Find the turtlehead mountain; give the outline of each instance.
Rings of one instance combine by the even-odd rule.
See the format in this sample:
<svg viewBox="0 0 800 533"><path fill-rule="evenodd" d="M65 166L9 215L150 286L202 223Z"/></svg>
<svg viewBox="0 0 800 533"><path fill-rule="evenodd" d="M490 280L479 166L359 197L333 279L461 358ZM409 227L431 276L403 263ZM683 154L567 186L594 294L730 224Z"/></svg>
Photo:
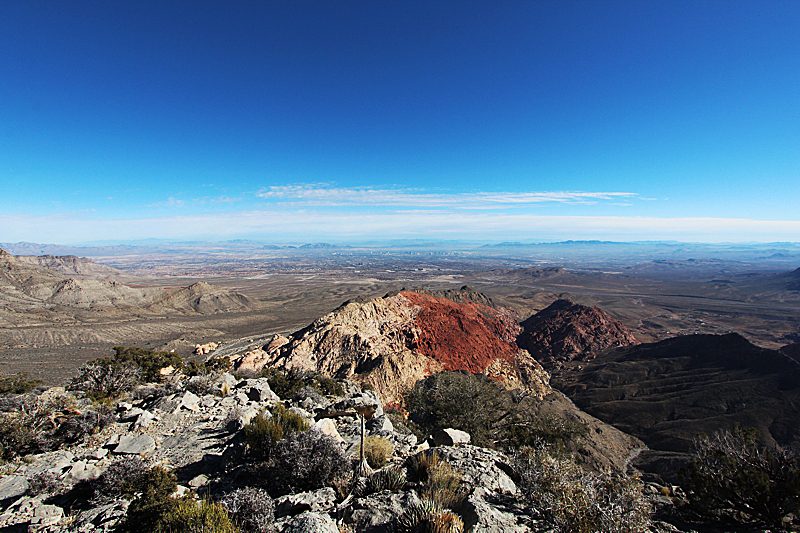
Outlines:
<svg viewBox="0 0 800 533"><path fill-rule="evenodd" d="M549 375L528 353L518 348L514 339L521 330L511 310L493 307L488 298L465 287L458 291L430 292L401 291L365 301L350 301L289 336L277 335L266 345L242 356L236 363L239 369L259 370L265 366L286 369L299 368L317 371L335 377L353 379L368 383L389 403L400 401L403 392L419 380L438 371L466 371L474 374L484 373L507 384L511 388L522 388L540 397L550 393Z"/></svg>

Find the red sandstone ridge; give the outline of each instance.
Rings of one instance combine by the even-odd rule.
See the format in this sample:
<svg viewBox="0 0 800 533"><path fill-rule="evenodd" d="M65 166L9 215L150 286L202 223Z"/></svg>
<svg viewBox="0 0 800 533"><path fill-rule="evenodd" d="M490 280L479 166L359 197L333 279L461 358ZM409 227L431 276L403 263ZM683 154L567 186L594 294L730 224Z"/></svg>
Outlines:
<svg viewBox="0 0 800 533"><path fill-rule="evenodd" d="M548 375L530 355L516 346L515 339L521 328L507 311L495 309L487 297L465 288L460 291L441 293L404 291L363 302L349 302L288 337L277 336L265 346L240 356L235 362L238 368L258 370L266 366L276 368L299 368L317 371L329 376L359 380L369 383L381 396L385 402L401 402L404 391L432 373L445 370L487 374L513 388L523 388L535 395L542 396L550 392Z"/></svg>
<svg viewBox="0 0 800 533"><path fill-rule="evenodd" d="M544 364L570 361L575 359L589 360L605 349L639 344L640 343L624 325L599 308L580 305L565 299L561 299L521 323L523 331L517 339L517 344L528 351L536 359Z"/></svg>
<svg viewBox="0 0 800 533"><path fill-rule="evenodd" d="M492 361L499 358L511 362L519 351L513 339L521 329L515 321L509 320L507 316L486 305L472 302L457 303L446 299L408 291L399 293L412 304L420 308L414 320L414 326L417 330L416 338L411 343L411 348L440 362L447 371L465 370L473 374L483 373Z"/></svg>

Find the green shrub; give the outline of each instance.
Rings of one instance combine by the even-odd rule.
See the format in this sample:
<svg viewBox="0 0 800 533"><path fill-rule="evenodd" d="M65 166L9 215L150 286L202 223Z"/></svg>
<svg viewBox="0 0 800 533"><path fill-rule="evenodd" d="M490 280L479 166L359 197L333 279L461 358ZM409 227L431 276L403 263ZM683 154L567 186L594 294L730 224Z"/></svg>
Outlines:
<svg viewBox="0 0 800 533"><path fill-rule="evenodd" d="M331 437L316 431L304 431L287 436L278 442L273 450L264 472L263 479L269 480L267 488L273 496L316 489L331 485L334 479L342 476L352 468L351 461L345 453L341 445Z"/></svg>
<svg viewBox="0 0 800 533"><path fill-rule="evenodd" d="M160 382L164 379L161 374L161 370L169 367L179 370L183 368L183 361L181 357L174 353L147 350L137 347L127 347L117 346L113 348L115 352L115 360L121 362L131 362L141 369L143 379L148 382Z"/></svg>
<svg viewBox="0 0 800 533"><path fill-rule="evenodd" d="M457 508L463 500L465 495L460 487L462 476L460 472L455 471L449 463L441 458L436 451L426 450L408 458L406 464L410 478L421 483L420 496L434 502L443 507Z"/></svg>
<svg viewBox="0 0 800 533"><path fill-rule="evenodd" d="M35 379L28 379L28 372L21 372L14 376L7 377L3 377L0 372L0 394L24 394L30 392L38 386L43 383L41 380Z"/></svg>
<svg viewBox="0 0 800 533"><path fill-rule="evenodd" d="M377 471L367 477L365 484L363 488L362 495L370 494L386 490L391 491L396 491L401 489L406 483L406 477L404 469L396 467L389 467Z"/></svg>
<svg viewBox="0 0 800 533"><path fill-rule="evenodd" d="M136 533L142 531L157 533L166 533L170 530L164 529L165 522L169 516L175 512L179 502L175 499L170 497L177 488L176 476L160 467L153 467L144 474L140 480L138 490L141 491L128 508L125 519L114 529L118 533Z"/></svg>
<svg viewBox="0 0 800 533"><path fill-rule="evenodd" d="M397 518L395 530L399 533L461 533L464 527L463 522L459 516L452 512L441 508L437 503L423 498L420 502L411 505Z"/></svg>
<svg viewBox="0 0 800 533"><path fill-rule="evenodd" d="M51 496L56 495L65 490L64 483L59 479L57 475L50 471L44 471L36 474L28 480L29 484L27 493L32 496L40 496L38 495Z"/></svg>
<svg viewBox="0 0 800 533"><path fill-rule="evenodd" d="M479 446L515 450L521 446L545 443L572 447L576 439L587 432L586 428L577 422L550 415L541 416L537 414L536 404L539 400L531 397L518 399L496 382L483 375L472 375L460 372L443 372L419 381L407 394L405 400L412 428L419 428L417 436L422 438L435 433L438 429L453 428L463 430L470 434L472 443Z"/></svg>
<svg viewBox="0 0 800 533"><path fill-rule="evenodd" d="M514 456L514 465L519 477L519 487L523 498L529 505L536 518L545 520L559 532L568 533L639 533L648 529L650 519L651 507L644 496L642 482L637 478L620 475L598 474L585 472L573 459L552 455L544 448L534 449L526 448Z"/></svg>
<svg viewBox="0 0 800 533"><path fill-rule="evenodd" d="M683 474L685 479L684 485L691 505L697 510L716 519L723 518L734 518L748 522L759 522L780 529L784 527L784 518L790 513L796 512L800 503L800 465L796 456L780 446L767 447L759 444L757 429L744 430L737 427L732 431L720 431L711 436L700 435L694 442L694 454L690 465Z"/></svg>
<svg viewBox="0 0 800 533"><path fill-rule="evenodd" d="M378 469L384 467L392 457L393 453L393 446L390 440L383 437L375 436L369 436L364 439L364 457L371 468ZM361 449L359 445L359 458Z"/></svg>
<svg viewBox="0 0 800 533"><path fill-rule="evenodd" d="M0 415L0 454L0 459L7 461L19 456L24 456L33 453L37 453L43 450L42 441L35 428L30 425L23 415L15 413L5 413Z"/></svg>
<svg viewBox="0 0 800 533"><path fill-rule="evenodd" d="M333 395L340 396L344 394L344 390L341 384L330 378L314 372L293 368L283 371L271 368L266 368L261 371L260 376L267 378L271 389L282 399L290 399L298 392L307 387L311 387L315 389L323 395Z"/></svg>
<svg viewBox="0 0 800 533"><path fill-rule="evenodd" d="M169 514L163 517L160 531L167 533L238 533L237 529L232 522L225 508L221 504L203 500L197 501L190 497L186 497L177 500L176 504Z"/></svg>
<svg viewBox="0 0 800 533"><path fill-rule="evenodd" d="M306 431L310 428L309 422L300 415L287 409L283 405L279 404L273 409L271 418L267 418L265 413L259 413L244 429L244 433L248 446L249 453L255 458L268 459L277 442L291 434Z"/></svg>
<svg viewBox="0 0 800 533"><path fill-rule="evenodd" d="M100 358L86 363L79 368L78 373L71 381L67 388L71 390L77 390L84 391L87 396L97 401L103 401L112 400L124 393L132 390L141 379L142 375L141 369L132 362L106 358Z"/></svg>
<svg viewBox="0 0 800 533"><path fill-rule="evenodd" d="M230 358L227 356L218 357L214 356L204 362L199 362L195 360L191 360L184 365L183 372L188 376L202 376L217 372L225 372L231 369L232 365Z"/></svg>

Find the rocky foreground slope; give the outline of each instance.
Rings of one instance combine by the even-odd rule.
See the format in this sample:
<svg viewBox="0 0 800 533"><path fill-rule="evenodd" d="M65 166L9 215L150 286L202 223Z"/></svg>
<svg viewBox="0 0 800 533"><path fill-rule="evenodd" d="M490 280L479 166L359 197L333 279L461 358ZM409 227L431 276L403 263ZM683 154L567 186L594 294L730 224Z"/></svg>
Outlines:
<svg viewBox="0 0 800 533"><path fill-rule="evenodd" d="M459 504L451 504L458 515L452 519L464 526L446 531L527 533L553 531L553 524L528 507L513 461L501 452L469 445L469 435L456 431L442 432L421 443L405 429L395 429L375 391L363 390L356 383L342 382L342 394L325 396L310 388L283 400L272 391L267 379L238 379L228 373L190 378L175 376L168 384L140 386L128 399L114 403L110 425L76 443L9 463L0 469L0 531L78 532L112 531L124 519L133 497L113 492L108 472L120 475L118 465L135 465L130 458L144 458L146 465L159 465L176 474L179 485L175 496L195 493L209 499L225 501L226 494L245 486L271 486L270 479L252 475L253 461L242 431L261 412L269 419L281 407L309 422L311 432L329 439L348 457L357 457L361 424L353 409L369 405L374 414L366 425L367 436L384 438L392 450L386 471L409 468L411 455L435 453L447 462L458 480ZM284 491L273 499L261 492L272 505L268 532L375 532L395 530L402 514L420 503L423 486L409 482L366 489L346 489L342 494L330 485L304 492ZM71 405L76 412L96 410L83 395L52 388L39 397L40 404L57 401L58 405ZM657 495L660 487L653 487L651 497L671 506L670 500ZM660 524L658 531L670 531L668 524Z"/></svg>

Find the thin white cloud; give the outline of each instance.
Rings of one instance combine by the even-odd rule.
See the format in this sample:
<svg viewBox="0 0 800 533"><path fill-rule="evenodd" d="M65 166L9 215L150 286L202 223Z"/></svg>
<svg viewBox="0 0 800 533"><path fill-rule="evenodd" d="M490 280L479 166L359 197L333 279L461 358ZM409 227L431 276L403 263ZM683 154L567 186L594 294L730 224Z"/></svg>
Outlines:
<svg viewBox="0 0 800 533"><path fill-rule="evenodd" d="M337 188L324 183L315 183L266 187L255 195L271 202L321 206L425 207L429 208L444 207L479 209L502 207L521 207L544 203L581 204L593 204L602 201L636 197L637 193L627 192L546 191L542 192L485 192L463 193L434 193L411 189L392 189L367 187Z"/></svg>
<svg viewBox="0 0 800 533"><path fill-rule="evenodd" d="M96 240L124 240L154 237L181 239L218 239L246 236L268 240L297 239L301 240L383 238L406 237L486 239L547 239L676 240L701 242L740 241L800 241L800 220L783 221L722 218L672 218L604 216L546 216L542 215L431 210L422 208L414 211L362 214L263 210L131 219L115 219L99 221L99 217L75 213L56 215L0 215L0 241L12 242L21 241L69 243Z"/></svg>

